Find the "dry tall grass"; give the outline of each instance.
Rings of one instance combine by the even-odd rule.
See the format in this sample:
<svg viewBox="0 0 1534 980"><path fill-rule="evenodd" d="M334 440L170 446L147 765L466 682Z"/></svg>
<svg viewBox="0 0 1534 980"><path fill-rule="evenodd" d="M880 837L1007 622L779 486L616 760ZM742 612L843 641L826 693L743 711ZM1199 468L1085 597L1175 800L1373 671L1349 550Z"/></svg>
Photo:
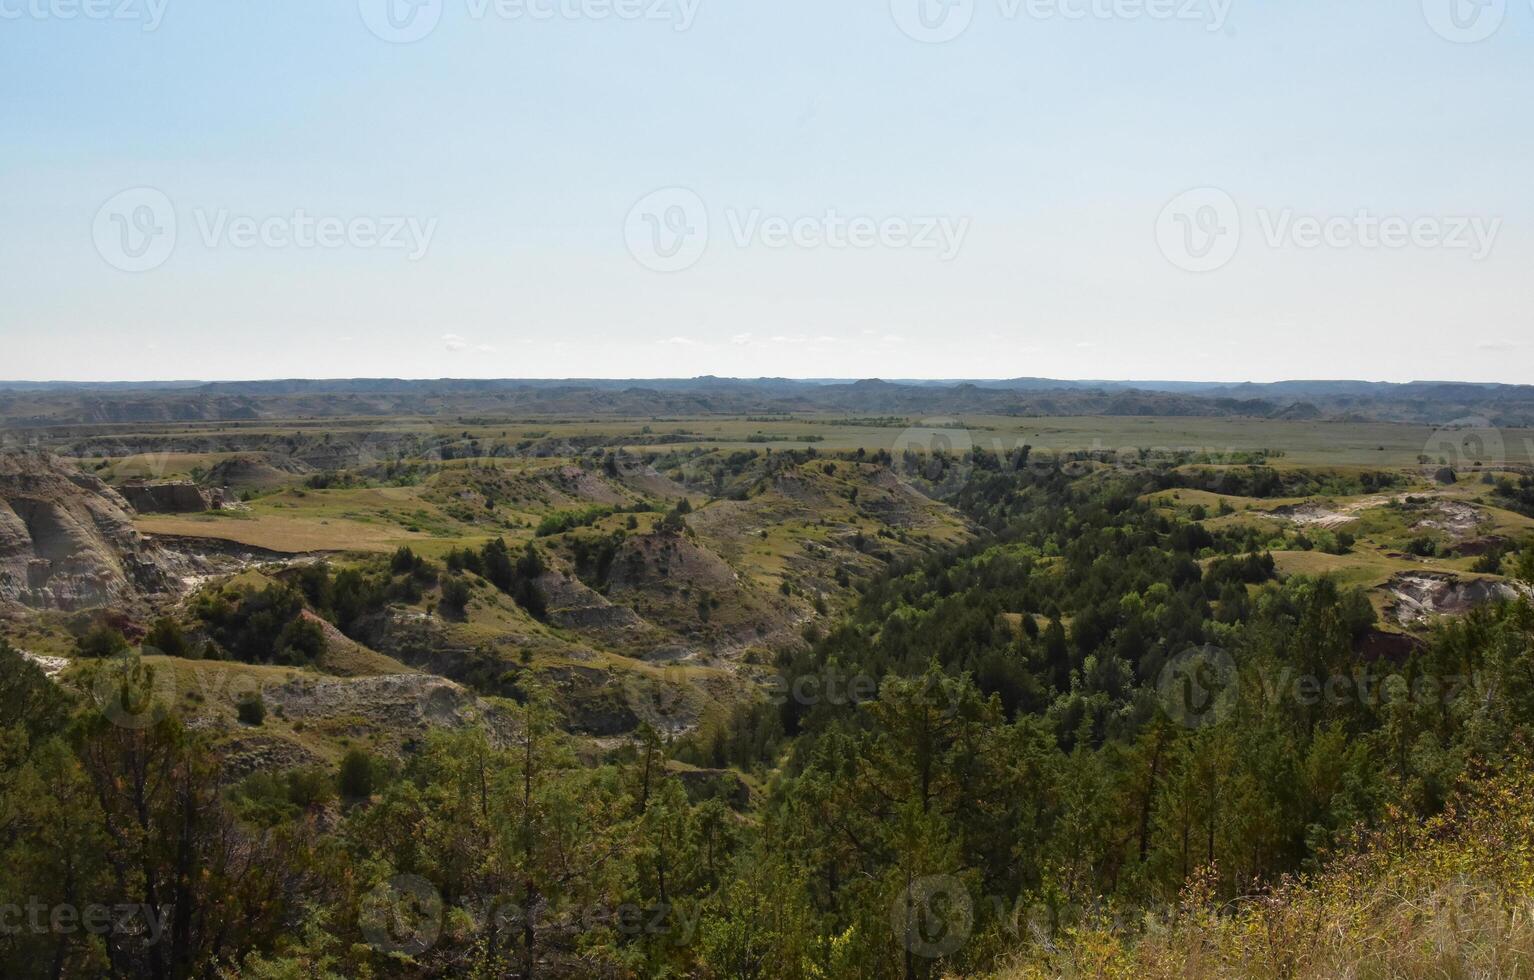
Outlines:
<svg viewBox="0 0 1534 980"><path fill-rule="evenodd" d="M1133 935L1104 928L1077 930L1051 945L1038 944L1024 951L996 980L1030 980L1047 977L1160 978L1534 978L1534 772L1527 763L1485 782L1463 797L1455 810L1423 826L1398 825L1317 877L1285 883L1264 895L1222 906L1212 901L1202 882L1191 882L1177 915L1153 921Z"/></svg>

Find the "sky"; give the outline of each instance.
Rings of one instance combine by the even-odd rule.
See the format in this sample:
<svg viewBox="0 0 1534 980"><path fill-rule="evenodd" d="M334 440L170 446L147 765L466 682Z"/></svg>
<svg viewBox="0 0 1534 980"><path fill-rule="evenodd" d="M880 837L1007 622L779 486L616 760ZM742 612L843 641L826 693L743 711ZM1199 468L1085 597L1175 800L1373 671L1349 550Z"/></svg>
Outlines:
<svg viewBox="0 0 1534 980"><path fill-rule="evenodd" d="M1534 0L517 0L0 0L0 378L18 380L252 379L278 377L758 377L1465 380L1534 383Z"/></svg>

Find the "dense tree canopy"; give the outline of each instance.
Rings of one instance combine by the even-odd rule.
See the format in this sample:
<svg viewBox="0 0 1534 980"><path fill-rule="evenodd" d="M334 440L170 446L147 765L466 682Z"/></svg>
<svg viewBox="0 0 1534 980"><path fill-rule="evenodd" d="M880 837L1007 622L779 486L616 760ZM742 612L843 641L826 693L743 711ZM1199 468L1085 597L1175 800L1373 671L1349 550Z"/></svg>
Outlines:
<svg viewBox="0 0 1534 980"><path fill-rule="evenodd" d="M20 931L0 933L0 974L7 976L511 976L930 977L987 967L1018 944L1110 917L1174 907L1190 877L1232 898L1322 866L1358 832L1397 814L1433 815L1475 774L1501 767L1534 723L1534 610L1526 602L1486 607L1440 627L1430 641L1399 661L1363 656L1376 616L1366 596L1323 578L1278 577L1272 557L1240 531L1211 532L1152 505L1164 481L1132 469L1030 464L979 455L952 498L985 532L954 551L889 567L861 585L857 604L819 637L783 654L764 697L671 742L646 729L627 744L596 749L565 734L554 695L528 680L508 728L437 731L399 761L352 751L338 767L231 777L201 739L167 715L140 726L115 725L111 699L75 703L16 652L0 643L0 842L3 894L21 896ZM257 662L309 662L306 608L343 627L439 570L403 552L373 571L312 569L293 584L211 599L199 610L221 653ZM537 615L540 555L495 543L447 559L450 575L479 574ZM153 669L130 656L94 661L84 688L135 704ZM105 930L29 926L27 908L107 909ZM161 623L151 634L160 646L186 642Z"/></svg>

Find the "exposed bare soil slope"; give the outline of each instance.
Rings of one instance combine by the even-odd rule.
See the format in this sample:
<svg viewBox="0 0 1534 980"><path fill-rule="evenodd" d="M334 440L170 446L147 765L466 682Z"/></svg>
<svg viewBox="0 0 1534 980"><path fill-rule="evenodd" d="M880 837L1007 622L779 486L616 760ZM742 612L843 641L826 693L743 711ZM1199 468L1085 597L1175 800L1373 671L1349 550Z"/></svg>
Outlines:
<svg viewBox="0 0 1534 980"><path fill-rule="evenodd" d="M174 591L185 561L153 544L134 529L130 504L100 480L79 470L73 463L41 453L0 453L0 600L37 608L74 609L92 606L130 604L147 594Z"/></svg>

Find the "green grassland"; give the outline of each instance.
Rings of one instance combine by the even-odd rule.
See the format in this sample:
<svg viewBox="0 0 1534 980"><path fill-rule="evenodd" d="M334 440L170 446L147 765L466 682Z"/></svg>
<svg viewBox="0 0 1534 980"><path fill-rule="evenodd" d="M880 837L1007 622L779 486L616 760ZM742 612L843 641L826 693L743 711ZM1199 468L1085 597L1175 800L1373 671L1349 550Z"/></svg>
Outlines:
<svg viewBox="0 0 1534 980"><path fill-rule="evenodd" d="M1410 467L1441 439L1441 429L1415 424L1356 421L1308 421L1207 417L1023 417L976 415L938 419L911 417L859 419L809 414L769 418L706 416L642 419L533 417L516 419L352 418L40 428L36 436L48 445L91 445L100 459L104 448L146 445L154 449L112 455L112 476L171 476L209 467L226 456L264 444L279 447L314 440L384 443L397 436L425 438L449 435L476 442L488 452L536 443L624 445L651 451L698 447L718 449L817 447L828 451L892 449L907 430L938 425L955 428L955 441L991 450L1024 444L1058 452L1154 448L1216 455L1267 451L1287 465ZM1508 428L1498 431L1507 461L1528 466L1534 430Z"/></svg>
<svg viewBox="0 0 1534 980"><path fill-rule="evenodd" d="M814 617L810 605L845 599L844 583L877 568L879 551L938 547L960 541L969 532L950 510L879 482L877 467L853 462L801 465L767 479L757 466L709 480L722 458L811 450L831 458L940 444L1007 454L1030 445L1035 455L1098 453L1136 466L1181 456L1194 462L1181 471L1211 480L1252 463L1344 483L1361 474L1397 474L1403 481L1384 495L1249 497L1186 486L1152 496L1169 513L1202 517L1211 529L1256 527L1267 540L1283 573L1330 574L1390 599L1384 587L1397 575L1420 570L1470 575L1476 560L1455 550L1465 536L1422 524L1423 514L1393 501L1409 493L1463 502L1481 514L1474 537L1517 539L1534 531L1534 521L1492 505L1489 489L1471 474L1448 488L1432 480L1433 447L1443 436L1427 426L1372 422L1140 417L841 418L827 414L776 417L576 418L349 418L109 427L98 434L132 448L149 441L156 451L87 463L110 481L203 474L241 452L290 450L322 456L326 448L343 447L357 457L348 480L320 486L303 474L248 492L237 509L205 514L143 516L138 527L149 534L210 538L283 553L383 554L405 546L432 560L500 537L515 549L534 541L569 567L576 547L627 535L624 560L638 561L663 512L685 497L695 509L685 523L703 551L727 565L740 581L709 587L670 578L667 561L651 554L650 581L634 584L615 598L668 637L696 636L700 602L716 605L708 633L733 635L733 647L750 648L746 626L763 623L764 637ZM1344 511L1324 528L1323 543L1340 530L1356 540L1344 555L1308 545L1317 528L1284 515L1307 507ZM654 633L593 643L626 657L657 642ZM1534 431L1498 432L1511 462L1534 446ZM604 471L592 461L613 450L626 454L621 472ZM577 526L545 536L538 529L578 514ZM505 624L485 623L480 638L494 636ZM1426 539L1439 554L1410 554ZM409 457L410 447L424 447L424 458Z"/></svg>
<svg viewBox="0 0 1534 980"><path fill-rule="evenodd" d="M147 517L142 529L151 533L209 537L277 551L387 551L404 544L433 555L464 541L520 537L548 514L589 504L591 493L562 491L549 476L587 452L617 447L637 458L699 453L814 449L827 453L898 451L914 439L918 445L940 424L952 448L1010 452L1027 444L1037 453L1110 452L1130 458L1142 450L1195 453L1214 463L1258 455L1275 468L1326 467L1341 471L1415 469L1433 439L1433 430L1423 426L1366 422L1312 422L1203 418L1023 418L980 416L938 421L909 418L863 420L816 415L771 420L709 417L646 420L546 419L493 420L343 419L107 427L93 443L137 448L146 441L164 449L115 457L92 457L85 464L110 481L191 478L247 451L301 446L354 446L364 462L398 452L399 439L435 444L451 439L486 455L425 463L432 473L408 485L306 490L304 477L295 474L286 490L258 492L243 510L212 515ZM630 503L646 498L664 502L688 491L628 482L614 491ZM1534 433L1510 429L1501 434L1509 454L1526 454ZM494 515L472 512L489 495L498 500ZM1183 501L1217 504L1201 491L1185 490ZM1254 501L1233 499L1230 505L1242 511ZM512 455L531 450L543 456Z"/></svg>
<svg viewBox="0 0 1534 980"><path fill-rule="evenodd" d="M1267 540L1279 572L1285 575L1329 576L1345 586L1367 589L1387 632L1399 629L1388 616L1397 599L1391 585L1402 576L1441 575L1464 581L1505 579L1501 573L1485 570L1479 558L1488 542L1521 543L1534 533L1534 520L1498 506L1490 486L1470 475L1448 485L1426 477L1419 467L1405 467L1405 483L1385 493L1281 498L1255 498L1184 488L1147 495L1164 513L1201 518L1209 530L1254 530ZM1340 535L1350 539L1346 548L1321 546L1337 546Z"/></svg>
<svg viewBox="0 0 1534 980"><path fill-rule="evenodd" d="M965 542L977 531L964 517L873 456L940 445L959 453L971 448L1007 458L1029 445L1036 461L1073 454L1084 469L1156 468L1183 485L1145 495L1166 514L1201 521L1211 531L1254 533L1283 574L1326 575L1369 590L1384 621L1396 599L1391 583L1412 572L1483 578L1489 575L1470 544L1534 534L1534 521L1499 507L1478 473L1445 486L1427 456L1433 430L1403 424L1198 418L844 418L811 415L777 418L334 419L71 428L58 435L96 448L80 465L111 483L150 479L210 481L213 473L253 473L249 485L229 487L227 508L204 513L139 515L136 526L145 534L319 557L338 567L376 563L402 547L432 563L499 539L516 555L531 544L544 556L551 608L536 617L486 581L469 574L470 598L461 614L445 614L438 580L412 601L397 601L364 642L334 633L311 672L353 680L421 671L491 688L526 669L553 681L584 726L598 732L633 706L633 690L686 692L679 714L690 724L748 695L750 679L854 602L856 584L891 561ZM1379 488L1373 492L1258 497L1216 491L1257 464L1279 473L1282 488ZM68 655L79 624L57 613L26 623L18 643L38 654ZM259 591L273 580L249 571L210 587ZM1534 444L1522 431L1501 433L1509 450ZM314 750L328 759L339 743L327 735ZM203 664L176 664L181 673L223 669Z"/></svg>

